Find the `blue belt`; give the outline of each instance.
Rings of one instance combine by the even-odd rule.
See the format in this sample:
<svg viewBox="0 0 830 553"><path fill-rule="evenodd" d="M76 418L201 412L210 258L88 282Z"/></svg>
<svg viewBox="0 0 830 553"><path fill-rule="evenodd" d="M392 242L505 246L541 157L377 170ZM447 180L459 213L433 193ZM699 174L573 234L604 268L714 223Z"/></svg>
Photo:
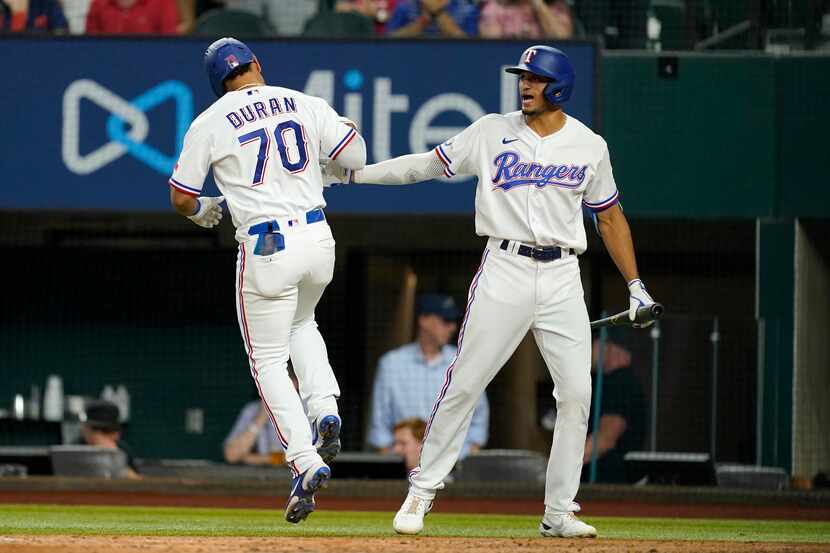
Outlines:
<svg viewBox="0 0 830 553"><path fill-rule="evenodd" d="M537 247L532 247L524 244L520 244L516 252L519 255L531 258L540 261L552 261L560 259L562 257L563 249L557 246ZM509 245L510 240L503 240L500 245L500 249L507 250ZM570 255L573 252L569 249L563 250Z"/></svg>
<svg viewBox="0 0 830 553"><path fill-rule="evenodd" d="M272 220L256 224L249 227L248 234L253 235L268 233L275 233L280 231L280 226L276 220ZM316 208L306 213L306 224L310 224L326 220L325 216L322 208Z"/></svg>

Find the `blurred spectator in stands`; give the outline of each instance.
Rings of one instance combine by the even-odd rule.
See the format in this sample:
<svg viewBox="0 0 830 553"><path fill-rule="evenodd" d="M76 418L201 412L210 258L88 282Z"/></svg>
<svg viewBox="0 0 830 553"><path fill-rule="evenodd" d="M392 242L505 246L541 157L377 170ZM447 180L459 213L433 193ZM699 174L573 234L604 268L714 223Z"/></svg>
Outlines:
<svg viewBox="0 0 830 553"><path fill-rule="evenodd" d="M176 34L179 18L175 0L92 0L86 22L86 34L135 34L172 35Z"/></svg>
<svg viewBox="0 0 830 553"><path fill-rule="evenodd" d="M50 32L56 34L66 33L68 29L68 24L58 0L0 0L0 32Z"/></svg>
<svg viewBox="0 0 830 553"><path fill-rule="evenodd" d="M69 32L74 35L83 35L86 31L86 20L88 12L90 8L91 0L62 0L63 9L68 23Z"/></svg>
<svg viewBox="0 0 830 553"><path fill-rule="evenodd" d="M368 441L370 445L388 453L394 445L393 433L396 425L403 420L413 418L429 420L435 402L444 383L447 369L456 357L456 347L447 344L456 331L459 312L452 297L435 294L427 294L418 298L417 313L417 334L416 341L386 353L380 358L373 388L372 408ZM481 398L474 412L468 434L461 453L462 458L468 454L477 451L486 444L488 436L489 416L489 405L485 393Z"/></svg>
<svg viewBox="0 0 830 553"><path fill-rule="evenodd" d="M647 41L646 26L648 18L647 13L651 0L576 0L574 7L576 14L585 26L587 34L598 37L602 40L606 48L615 49L645 49Z"/></svg>
<svg viewBox="0 0 830 553"><path fill-rule="evenodd" d="M234 464L238 463L252 465L280 464L284 458L284 449L278 440L276 429L261 401L257 396L257 399L249 402L244 406L223 444L224 458L226 462Z"/></svg>
<svg viewBox="0 0 830 553"><path fill-rule="evenodd" d="M87 403L85 407L86 419L81 430L83 441L88 445L112 449L119 449L125 453L127 461L127 467L126 478L137 479L143 478L138 473L134 459L128 445L121 439L122 429L119 419L119 408L115 403L104 400L96 400Z"/></svg>
<svg viewBox="0 0 830 553"><path fill-rule="evenodd" d="M386 31L386 24L395 8L397 0L337 0L334 8L336 12L345 13L358 13L372 20L375 26L375 33L379 36L383 36Z"/></svg>
<svg viewBox="0 0 830 553"><path fill-rule="evenodd" d="M597 437L597 482L626 483L627 479L623 459L628 451L641 449L645 438L647 421L647 408L640 382L631 368L631 353L624 347L625 330L615 328L610 330L606 341L603 362L603 385L601 395L601 412ZM588 430L583 460L584 466L582 474L583 482L589 479L589 466L593 449L594 407L595 397L592 393L592 400ZM599 339L595 337L592 347L592 383L596 376L596 368L599 350Z"/></svg>
<svg viewBox="0 0 830 553"><path fill-rule="evenodd" d="M307 21L318 12L318 2L310 0L225 0L224 5L230 9L245 11L259 16L267 20L279 36L297 36L301 34Z"/></svg>
<svg viewBox="0 0 830 553"><path fill-rule="evenodd" d="M556 39L569 39L574 37L574 22L570 8L565 0L489 0L482 9L479 24L479 33L482 38L520 38L537 39L541 38Z"/></svg>
<svg viewBox="0 0 830 553"><path fill-rule="evenodd" d="M415 37L449 37L453 38L474 37L478 34L479 7L469 0L398 0L395 9L386 26L387 35L394 38Z"/></svg>
<svg viewBox="0 0 830 553"><path fill-rule="evenodd" d="M400 421L393 427L393 436L394 440L392 450L393 453L403 458L407 471L410 471L418 466L420 457L422 444L426 427L426 423L421 418L409 418Z"/></svg>
<svg viewBox="0 0 830 553"><path fill-rule="evenodd" d="M377 35L375 18L376 11L372 0L339 0L330 8L322 9L307 22L303 34L308 37L323 38L371 38Z"/></svg>
<svg viewBox="0 0 830 553"><path fill-rule="evenodd" d="M177 35L178 34L184 35L189 34L193 31L196 15L197 4L196 0L176 0L178 15Z"/></svg>

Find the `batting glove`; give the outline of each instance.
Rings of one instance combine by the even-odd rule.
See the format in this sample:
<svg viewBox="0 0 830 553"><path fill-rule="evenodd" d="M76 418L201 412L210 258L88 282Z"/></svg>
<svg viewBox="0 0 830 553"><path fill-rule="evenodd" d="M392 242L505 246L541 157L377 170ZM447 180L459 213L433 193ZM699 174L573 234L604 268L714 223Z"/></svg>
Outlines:
<svg viewBox="0 0 830 553"><path fill-rule="evenodd" d="M628 283L628 286L630 294L630 301L629 318L632 322L635 320L637 311L639 308L651 305L655 303L653 299L647 291L643 283L640 279L634 279ZM652 321L648 323L640 325L633 325L637 327L646 327L652 324L654 322Z"/></svg>
<svg viewBox="0 0 830 553"><path fill-rule="evenodd" d="M352 181L353 175L353 171L342 167L334 161L330 161L323 162L322 160L320 164L323 181L325 187L332 187L353 182Z"/></svg>
<svg viewBox="0 0 830 553"><path fill-rule="evenodd" d="M220 204L224 201L224 196L216 197L200 197L196 198L197 202L197 208L194 214L187 217L191 221L200 226L206 228L211 228L218 224L222 217L222 208Z"/></svg>

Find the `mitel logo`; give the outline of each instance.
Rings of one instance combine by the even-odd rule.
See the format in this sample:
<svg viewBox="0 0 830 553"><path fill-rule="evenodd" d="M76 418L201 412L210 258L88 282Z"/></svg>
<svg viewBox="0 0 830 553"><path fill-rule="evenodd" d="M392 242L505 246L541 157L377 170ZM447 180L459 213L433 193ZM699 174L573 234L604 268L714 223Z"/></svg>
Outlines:
<svg viewBox="0 0 830 553"><path fill-rule="evenodd" d="M182 146L184 136L193 117L193 101L190 89L183 82L171 80L160 83L131 100L126 100L94 81L82 78L70 84L64 92L63 103L62 156L67 168L75 174L86 175L98 170L128 153L158 172L167 175L171 173ZM145 143L149 130L149 122L145 114L168 99L175 101L175 150L168 155ZM110 141L85 154L80 153L81 114L80 107L83 98L108 111L110 115L106 123L106 132Z"/></svg>
<svg viewBox="0 0 830 553"><path fill-rule="evenodd" d="M302 90L307 94L323 98L332 106L339 105L335 98L336 82L340 77L344 91L341 113L356 123L370 139L369 143L371 158L377 161L389 159L393 155L392 131L405 120L408 127L406 134L409 143L405 146L397 145L396 149L401 153L426 151L450 138L487 113L477 99L472 96L453 91L438 92L416 106L403 85L397 93L393 92L393 80L391 76L365 75L360 69L352 68L339 75L334 70L316 69L311 71ZM515 76L503 71L504 66L498 71L500 93L498 106L489 106L490 110L505 113L516 110L518 105L518 89ZM440 122L445 112L455 112L461 114L466 121L463 125L447 125ZM371 125L364 125L364 120L370 121Z"/></svg>

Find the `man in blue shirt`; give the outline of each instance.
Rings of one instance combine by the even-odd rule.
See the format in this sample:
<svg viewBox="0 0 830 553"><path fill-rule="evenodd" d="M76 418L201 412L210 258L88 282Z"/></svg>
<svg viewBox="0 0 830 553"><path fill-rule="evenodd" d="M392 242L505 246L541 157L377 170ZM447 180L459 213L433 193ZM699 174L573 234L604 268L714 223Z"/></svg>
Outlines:
<svg viewBox="0 0 830 553"><path fill-rule="evenodd" d="M447 369L456 357L456 346L447 344L457 329L458 309L452 297L433 294L420 296L418 303L417 334L416 341L386 353L380 358L374 384L371 420L368 438L369 444L384 451L390 451L393 444L393 428L402 419L417 418L428 421L431 415L435 401L444 383ZM471 425L460 458L477 451L487 443L490 409L484 392L474 412Z"/></svg>
<svg viewBox="0 0 830 553"><path fill-rule="evenodd" d="M479 7L469 0L399 0L386 26L387 35L394 38L417 37L440 37L461 38L478 36Z"/></svg>
<svg viewBox="0 0 830 553"><path fill-rule="evenodd" d="M63 12L61 5L57 0L27 0L15 2L0 0L0 32L50 32L56 34L63 34L67 32L68 24Z"/></svg>

